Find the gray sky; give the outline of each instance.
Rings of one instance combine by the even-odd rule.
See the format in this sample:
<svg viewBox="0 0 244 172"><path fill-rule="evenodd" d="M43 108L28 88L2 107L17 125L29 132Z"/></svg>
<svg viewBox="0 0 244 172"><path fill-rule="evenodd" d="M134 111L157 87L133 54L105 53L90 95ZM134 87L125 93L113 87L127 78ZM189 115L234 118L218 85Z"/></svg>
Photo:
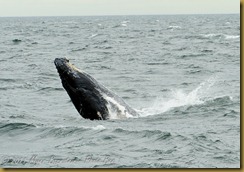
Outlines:
<svg viewBox="0 0 244 172"><path fill-rule="evenodd" d="M71 16L75 15L79 16L88 15L139 15L144 14L148 15L153 14L219 14L240 13L240 0L0 0L0 17L7 16Z"/></svg>

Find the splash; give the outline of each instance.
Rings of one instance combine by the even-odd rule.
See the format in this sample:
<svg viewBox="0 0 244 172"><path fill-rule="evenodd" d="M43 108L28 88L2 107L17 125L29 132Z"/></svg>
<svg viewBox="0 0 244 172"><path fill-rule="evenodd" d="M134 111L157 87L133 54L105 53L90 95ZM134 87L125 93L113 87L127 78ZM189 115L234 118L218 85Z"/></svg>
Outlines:
<svg viewBox="0 0 244 172"><path fill-rule="evenodd" d="M185 106L202 104L208 100L208 96L211 88L212 88L215 83L216 79L216 76L214 76L199 84L199 86L195 88L195 89L188 93L186 93L182 90L181 89L177 90L171 90L170 94L166 97L160 97L156 98L156 99L150 107L139 110L140 115L143 117L151 115L160 114L170 110L171 109L177 107Z"/></svg>

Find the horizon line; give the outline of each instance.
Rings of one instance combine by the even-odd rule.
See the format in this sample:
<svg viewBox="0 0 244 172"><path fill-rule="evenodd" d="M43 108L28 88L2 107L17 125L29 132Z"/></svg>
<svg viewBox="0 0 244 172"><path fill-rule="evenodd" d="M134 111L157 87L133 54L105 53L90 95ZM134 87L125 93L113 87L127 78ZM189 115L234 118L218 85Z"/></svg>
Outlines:
<svg viewBox="0 0 244 172"><path fill-rule="evenodd" d="M100 14L96 15L35 15L31 16L25 15L21 16L23 15L17 16L0 16L0 18L5 18L3 17L9 18L14 17L12 18L16 17L14 18L20 17L18 18L25 17L98 17L115 16L161 16L166 15L164 16L181 15L240 15L240 11L239 13L190 13L174 14L110 14L98 15Z"/></svg>

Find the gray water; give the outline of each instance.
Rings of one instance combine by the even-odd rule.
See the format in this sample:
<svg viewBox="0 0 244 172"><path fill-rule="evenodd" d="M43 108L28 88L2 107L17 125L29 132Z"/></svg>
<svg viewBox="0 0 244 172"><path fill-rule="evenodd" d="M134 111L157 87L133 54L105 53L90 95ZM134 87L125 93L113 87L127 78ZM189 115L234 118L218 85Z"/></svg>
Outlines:
<svg viewBox="0 0 244 172"><path fill-rule="evenodd" d="M1 167L52 167L87 168L93 167L102 168L202 168L240 168L240 162L240 19L239 15L176 15L174 16L143 16L55 17L6 18L0 18L0 136L1 140L0 155L0 161ZM74 107L68 95L61 85L60 79L53 63L54 59L66 57L77 67L87 72L101 83L121 97L132 107L140 113L140 118L114 119L103 121L92 121L81 117Z"/></svg>

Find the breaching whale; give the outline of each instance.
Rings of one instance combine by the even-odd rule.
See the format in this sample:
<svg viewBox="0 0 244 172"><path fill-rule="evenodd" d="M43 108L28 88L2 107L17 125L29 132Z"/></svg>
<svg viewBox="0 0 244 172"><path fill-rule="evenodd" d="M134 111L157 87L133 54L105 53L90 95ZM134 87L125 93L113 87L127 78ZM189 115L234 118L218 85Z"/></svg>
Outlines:
<svg viewBox="0 0 244 172"><path fill-rule="evenodd" d="M137 112L127 105L121 98L98 82L91 76L85 72L78 69L70 63L68 59L64 58L55 58L54 62L60 77L63 86L67 92L71 99L75 107L79 113L83 118L94 120L101 120L121 118L134 117L139 116Z"/></svg>

